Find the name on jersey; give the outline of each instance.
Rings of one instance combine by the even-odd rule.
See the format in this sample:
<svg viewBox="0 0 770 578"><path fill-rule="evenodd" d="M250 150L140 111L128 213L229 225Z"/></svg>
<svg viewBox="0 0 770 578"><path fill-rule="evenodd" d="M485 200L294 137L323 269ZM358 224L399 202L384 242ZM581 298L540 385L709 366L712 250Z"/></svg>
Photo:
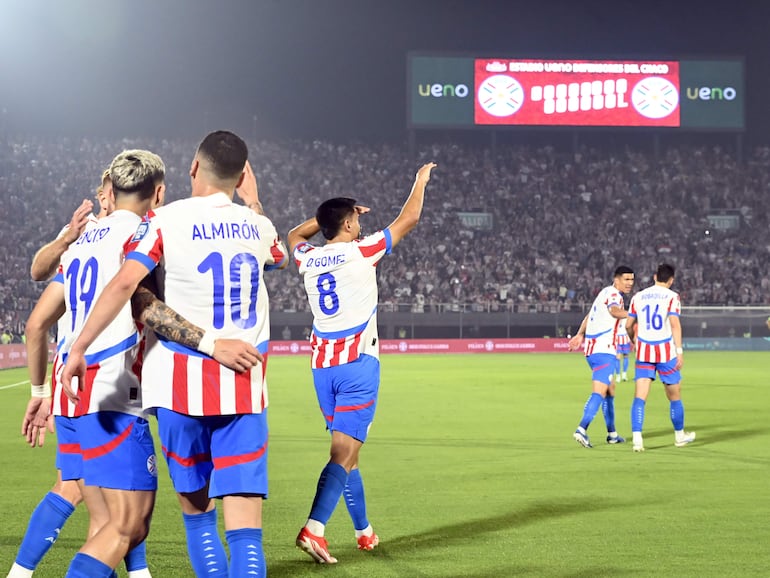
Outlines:
<svg viewBox="0 0 770 578"><path fill-rule="evenodd" d="M648 293L644 294L641 294L637 297L641 300L648 300L665 298L665 296L660 293Z"/></svg>
<svg viewBox="0 0 770 578"><path fill-rule="evenodd" d="M95 243L101 240L109 233L110 227L105 227L103 228L98 228L89 230L84 232L78 239L75 243L75 245Z"/></svg>
<svg viewBox="0 0 770 578"><path fill-rule="evenodd" d="M334 254L332 255L324 255L316 257L310 256L306 262L306 267L310 268L313 267L328 267L342 264L346 262L346 258L345 254Z"/></svg>
<svg viewBox="0 0 770 578"><path fill-rule="evenodd" d="M193 224L192 231L192 240L238 239L250 240L253 239L260 239L260 234L256 225L244 221L243 223L233 222L207 223Z"/></svg>

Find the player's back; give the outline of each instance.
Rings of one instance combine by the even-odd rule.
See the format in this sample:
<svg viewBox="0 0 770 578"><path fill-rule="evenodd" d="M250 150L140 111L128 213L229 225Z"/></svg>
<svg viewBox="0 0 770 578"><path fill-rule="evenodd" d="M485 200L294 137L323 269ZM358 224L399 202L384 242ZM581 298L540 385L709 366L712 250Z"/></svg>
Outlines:
<svg viewBox="0 0 770 578"><path fill-rule="evenodd" d="M152 220L162 236L164 258L158 279L164 300L168 305L193 323L206 329L213 329L222 337L243 339L255 344L269 338L269 315L267 290L262 278L263 270L275 263L275 255L272 251L277 234L269 219L231 201L223 192L214 195L184 199L155 210Z"/></svg>
<svg viewBox="0 0 770 578"><path fill-rule="evenodd" d="M267 291L262 278L263 271L280 265L287 256L269 219L233 202L225 193L180 200L149 213L149 220L138 229L128 258L144 261L153 270L161 297L172 308L191 322L218 337L240 339L254 345L263 355L267 354L269 335L269 308ZM268 404L264 362L246 372L236 373L207 356L181 345L163 340L151 332L147 337L143 376L143 395L146 409L161 407L188 415L220 415L260 413Z"/></svg>
<svg viewBox="0 0 770 578"><path fill-rule="evenodd" d="M66 310L58 329L66 335L60 337L60 353L65 354L85 323L92 306L121 267L125 247L141 219L133 212L118 209L109 216L89 225L81 235L62 256L58 279L64 284ZM79 415L96 411L125 411L129 413L141 413L141 401L138 394L138 373L137 356L140 339L132 314L130 304L126 304L106 330L99 335L86 351L86 361L89 367L86 379L86 389L80 404L76 407L61 394L54 399L54 412L63 415Z"/></svg>
<svg viewBox="0 0 770 578"><path fill-rule="evenodd" d="M314 319L311 343L313 354L311 361L313 368L327 367L353 361L363 354L378 357L379 351L376 314L378 302L376 266L379 261L390 249L389 233L381 231L360 240L344 243L330 243L320 247L304 244L298 245L295 255Z"/></svg>
<svg viewBox="0 0 770 578"><path fill-rule="evenodd" d="M637 293L632 299L629 314L637 319L637 337L642 340L655 343L672 337L669 315L680 315L680 304L679 295L670 289L659 285L654 285Z"/></svg>

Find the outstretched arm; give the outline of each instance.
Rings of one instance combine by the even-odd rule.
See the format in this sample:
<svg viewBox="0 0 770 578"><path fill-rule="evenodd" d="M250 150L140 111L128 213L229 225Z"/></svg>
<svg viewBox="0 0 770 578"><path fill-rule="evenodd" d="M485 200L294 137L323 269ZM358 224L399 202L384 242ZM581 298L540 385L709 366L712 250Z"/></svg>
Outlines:
<svg viewBox="0 0 770 578"><path fill-rule="evenodd" d="M79 395L72 385L73 378L78 378L78 388L83 387L87 366L85 356L86 350L117 316L121 310L128 302L143 278L147 276L149 270L145 265L135 260L126 260L116 275L106 286L94 305L82 330L70 349L67 361L61 375L61 382L65 393L70 400L76 403L79 401Z"/></svg>
<svg viewBox="0 0 770 578"><path fill-rule="evenodd" d="M263 361L263 357L253 345L238 339L214 339L206 335L205 331L187 320L163 302L147 287L142 284L137 289L132 297L132 308L135 319L139 321L160 335L170 340L207 354L223 365L236 372L243 372Z"/></svg>
<svg viewBox="0 0 770 578"><path fill-rule="evenodd" d="M431 162L424 165L418 170L409 196L403 206L397 218L388 226L391 236L392 246L397 245L405 235L415 227L419 221L422 212L425 188L430 179L432 169L436 167L436 164Z"/></svg>
<svg viewBox="0 0 770 578"><path fill-rule="evenodd" d="M40 248L33 258L30 270L31 278L35 281L43 281L51 278L59 264L61 257L70 245L80 237L87 223L93 207L92 201L85 199L74 212L68 227L62 235Z"/></svg>

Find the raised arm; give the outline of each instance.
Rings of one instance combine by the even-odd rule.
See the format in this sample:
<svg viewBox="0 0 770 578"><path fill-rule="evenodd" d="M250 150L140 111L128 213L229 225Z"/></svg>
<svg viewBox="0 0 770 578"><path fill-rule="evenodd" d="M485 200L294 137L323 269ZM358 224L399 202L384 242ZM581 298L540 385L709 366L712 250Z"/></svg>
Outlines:
<svg viewBox="0 0 770 578"><path fill-rule="evenodd" d="M306 242L320 231L320 227L315 217L312 217L289 231L287 239L290 257L292 255L297 245L303 242Z"/></svg>
<svg viewBox="0 0 770 578"><path fill-rule="evenodd" d="M259 199L258 188L255 175L248 160L244 167L244 173L240 184L236 189L236 193L246 206L256 212L257 214L264 215L263 207Z"/></svg>
<svg viewBox="0 0 770 578"><path fill-rule="evenodd" d="M392 246L397 245L405 235L415 227L419 221L422 212L425 188L430 179L432 169L436 167L436 164L431 162L424 165L417 172L410 194L396 219L388 226L391 236Z"/></svg>
<svg viewBox="0 0 770 578"><path fill-rule="evenodd" d="M93 201L85 199L74 212L70 222L64 233L38 250L33 259L30 269L31 278L35 281L43 281L51 278L59 264L61 257L70 245L80 237L87 223L93 207Z"/></svg>

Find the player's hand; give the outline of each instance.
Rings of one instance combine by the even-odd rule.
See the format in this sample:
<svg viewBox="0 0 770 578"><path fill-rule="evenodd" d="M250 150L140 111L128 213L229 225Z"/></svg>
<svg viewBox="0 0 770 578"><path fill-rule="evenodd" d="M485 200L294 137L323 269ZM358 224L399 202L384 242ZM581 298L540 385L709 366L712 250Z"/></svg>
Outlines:
<svg viewBox="0 0 770 578"><path fill-rule="evenodd" d="M360 205L355 205L354 208L356 212L358 215L362 215L368 213L371 209L368 207Z"/></svg>
<svg viewBox="0 0 770 578"><path fill-rule="evenodd" d="M50 413L51 403L49 398L40 398L32 397L28 403L22 425L21 432L31 447L43 447L46 433L46 428L50 433L54 433L54 426L53 417Z"/></svg>
<svg viewBox="0 0 770 578"><path fill-rule="evenodd" d="M240 186L236 189L236 193L246 206L250 208L258 207L261 209L261 204L259 200L257 181L249 162L247 161L244 167L244 177ZM261 215L261 210L257 210Z"/></svg>
<svg viewBox="0 0 770 578"><path fill-rule="evenodd" d="M574 351L578 350L582 347L584 339L582 334L577 334L571 338L568 343L568 351Z"/></svg>
<svg viewBox="0 0 770 578"><path fill-rule="evenodd" d="M252 345L244 341L237 339L216 339L214 343L214 352L212 357L221 364L236 372L240 373L250 369L259 363L264 361L262 354Z"/></svg>
<svg viewBox="0 0 770 578"><path fill-rule="evenodd" d="M677 360L675 365L674 368L675 371L679 371L682 368L683 364L683 354L678 354L677 356Z"/></svg>
<svg viewBox="0 0 770 578"><path fill-rule="evenodd" d="M416 175L416 181L423 184L427 184L430 180L431 174L432 169L437 166L435 163L431 162L422 166L418 171Z"/></svg>
<svg viewBox="0 0 770 578"><path fill-rule="evenodd" d="M62 370L60 380L64 393L71 402L78 403L80 400L79 392L84 389L87 366L84 354L70 350L67 361Z"/></svg>
<svg viewBox="0 0 770 578"><path fill-rule="evenodd" d="M64 235L65 241L70 244L77 240L83 232L93 208L93 201L86 199L84 199L79 207L74 211L68 228Z"/></svg>

